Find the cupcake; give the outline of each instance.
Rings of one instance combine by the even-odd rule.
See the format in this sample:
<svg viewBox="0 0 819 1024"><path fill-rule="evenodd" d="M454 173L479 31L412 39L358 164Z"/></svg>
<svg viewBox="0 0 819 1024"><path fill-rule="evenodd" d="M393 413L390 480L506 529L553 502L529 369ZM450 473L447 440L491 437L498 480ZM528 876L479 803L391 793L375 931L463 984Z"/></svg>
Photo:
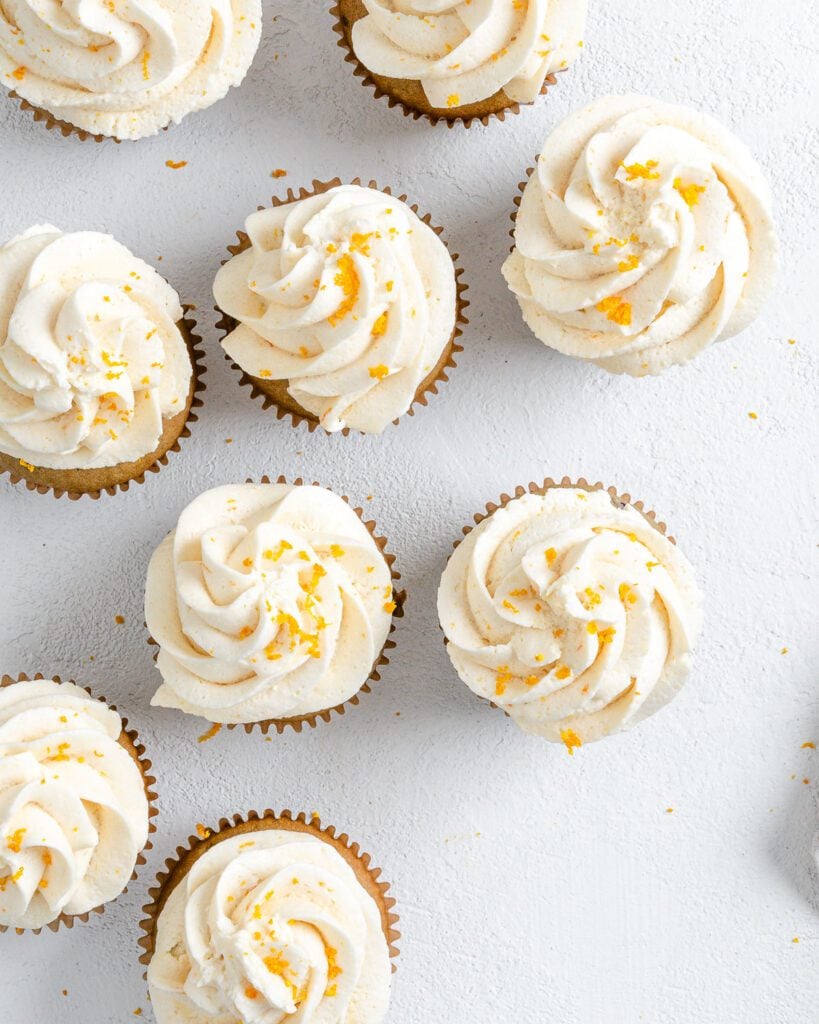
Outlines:
<svg viewBox="0 0 819 1024"><path fill-rule="evenodd" d="M243 371L242 382L282 416L333 432L378 433L437 390L460 347L456 343L466 304L454 260L431 221L385 190L335 181L313 183L313 192L302 191L248 216L233 255L218 272L213 290L226 334L222 344L229 358Z"/></svg>
<svg viewBox="0 0 819 1024"><path fill-rule="evenodd" d="M529 327L544 344L564 354L591 361L611 372L645 376L686 362L715 342L733 336L752 323L773 286L778 261L769 187L748 149L714 119L687 108L632 95L603 98L572 115L549 136L521 198L514 233L515 245L502 270Z"/></svg>
<svg viewBox="0 0 819 1024"><path fill-rule="evenodd" d="M137 866L145 863L142 851L150 848L151 817L157 812L148 803L156 797L150 789L155 780L147 774L152 764L142 758L145 750L115 710L72 683L38 677L33 680L4 676L0 682L0 932L9 929L39 931L44 925L56 931L61 923L70 928L76 919L87 921L90 912L98 912L124 891Z"/></svg>
<svg viewBox="0 0 819 1024"><path fill-rule="evenodd" d="M405 114L429 119L433 123L462 121L468 126L474 118L486 123L493 114L502 119L506 111L518 112L520 104L530 104L556 80L554 73L564 69L581 54L588 0L485 0L471 8L468 0L418 0L410 4L397 0L338 0L331 12L336 16L339 42L365 85L373 85L377 97L387 95L390 105L401 105Z"/></svg>
<svg viewBox="0 0 819 1024"><path fill-rule="evenodd" d="M504 710L524 732L565 743L569 750L631 727L669 703L684 683L701 622L700 601L692 569L656 518L639 503L596 485L546 482L502 496L500 506L490 504L456 548L443 575L438 596L439 616L453 667L471 690Z"/></svg>
<svg viewBox="0 0 819 1024"><path fill-rule="evenodd" d="M108 235L88 231L67 233L43 224L9 240L0 250L0 470L36 489L77 497L127 489L130 481L142 482L145 472L157 472L188 432L187 423L196 419L191 409L202 404L195 393L199 391L195 324L185 316L176 292L149 266Z"/></svg>
<svg viewBox="0 0 819 1024"><path fill-rule="evenodd" d="M47 126L84 138L131 140L151 136L190 113L210 106L243 81L260 42L261 0L225 0L219 3L160 0L150 5L130 4L118 8L113 4L59 4L57 11L47 12L33 0L0 5L0 82Z"/></svg>
<svg viewBox="0 0 819 1024"><path fill-rule="evenodd" d="M158 651L157 664L163 680L151 704L201 716L216 725L275 726L277 730L328 721L332 712L343 713L345 702L357 704L359 691L369 692L368 680L379 680L378 667L388 662L383 652L395 645L388 638L394 617L402 614L403 595L394 591L393 557L384 553L385 543L345 500L318 485L287 484L282 478L276 483L262 482L218 487L199 496L182 512L175 530L158 547L149 565L145 606L146 624Z"/></svg>
<svg viewBox="0 0 819 1024"><path fill-rule="evenodd" d="M367 854L332 828L322 829L318 819L266 811L262 817L252 811L245 820L237 815L232 825L225 819L213 834L202 826L159 877L146 912L141 943L156 1024L242 1021L253 1024L288 1020L329 1024L381 1024L387 1016L391 983L390 958L397 956L394 905Z"/></svg>

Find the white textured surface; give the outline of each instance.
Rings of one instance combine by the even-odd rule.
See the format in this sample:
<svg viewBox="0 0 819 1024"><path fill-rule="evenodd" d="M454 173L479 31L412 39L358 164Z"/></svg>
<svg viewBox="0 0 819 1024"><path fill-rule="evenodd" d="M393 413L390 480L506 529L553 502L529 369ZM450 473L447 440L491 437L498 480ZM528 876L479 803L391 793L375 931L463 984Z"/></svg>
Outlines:
<svg viewBox="0 0 819 1024"><path fill-rule="evenodd" d="M160 475L127 495L71 505L0 483L3 582L0 594L0 669L72 676L114 699L138 727L156 765L162 800L156 849L130 893L89 924L55 935L0 937L3 971L0 1024L122 1022L139 1006L151 1020L137 957L137 920L153 872L196 822L267 804L315 810L364 841L396 888L404 936L391 1020L403 1024L560 1021L569 1024L804 1022L816 1019L819 930L809 841L817 825L818 755L800 745L819 738L815 667L815 529L817 209L819 9L803 0L690 0L592 4L585 56L536 107L505 123L454 131L407 121L363 89L343 64L321 0L278 0L266 3L263 45L246 84L217 106L154 140L116 146L62 140L0 97L0 236L47 218L65 229L105 229L158 266L200 311L209 363L205 409L184 449ZM548 131L565 113L602 92L632 89L698 105L719 117L753 145L773 183L785 260L777 295L753 329L658 380L620 380L547 351L527 333L500 276L515 188ZM450 669L435 620L434 594L449 547L472 512L516 483L563 473L601 478L644 499L666 519L700 573L708 614L693 677L678 701L638 730L575 754L525 737L471 695ZM199 746L200 722L148 707L157 680L142 626L142 587L147 558L186 502L206 486L266 473L313 477L365 502L397 550L410 597L393 662L377 691L352 713L308 735L273 738L226 732ZM279 188L333 175L371 177L405 190L444 225L468 272L472 323L453 381L430 407L379 438L311 436L277 421L239 389L215 342L209 285L225 245L245 214ZM184 170L167 170L167 159L189 161Z"/></svg>

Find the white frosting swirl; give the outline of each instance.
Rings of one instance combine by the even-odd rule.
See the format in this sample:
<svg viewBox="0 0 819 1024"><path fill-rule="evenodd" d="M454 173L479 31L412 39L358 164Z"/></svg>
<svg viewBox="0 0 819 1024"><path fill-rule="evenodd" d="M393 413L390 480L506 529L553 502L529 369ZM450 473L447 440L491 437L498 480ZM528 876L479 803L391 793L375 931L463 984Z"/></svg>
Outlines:
<svg viewBox="0 0 819 1024"><path fill-rule="evenodd" d="M1 0L0 5L0 81L29 102L82 129L122 139L136 139L152 135L191 112L209 107L243 80L258 46L261 28L261 0L66 0L60 3L31 0Z"/></svg>
<svg viewBox="0 0 819 1024"><path fill-rule="evenodd" d="M303 408L317 417L328 432L348 427L376 434L411 407L417 390L434 369L453 335L456 317L456 285L453 264L444 242L405 203L375 189L344 185L315 196L252 214L245 223L251 245L220 268L213 291L219 307L240 324L222 343L233 360L254 377L289 381L288 391Z"/></svg>
<svg viewBox="0 0 819 1024"><path fill-rule="evenodd" d="M639 376L660 373L672 364L684 363L711 344L738 333L752 322L772 287L778 260L768 184L746 147L712 118L688 109L633 95L603 98L570 116L548 139L525 191L516 222L515 249L504 265L504 274L522 309L525 320L541 341L565 354L591 360L608 370Z"/></svg>
<svg viewBox="0 0 819 1024"><path fill-rule="evenodd" d="M265 829L234 835L217 843L198 859L172 891L159 915L154 954L147 973L156 1024L224 1024L238 1020L251 1024L382 1024L388 1008L390 988L389 952L378 907L339 852L313 834L276 829Z"/></svg>
<svg viewBox="0 0 819 1024"><path fill-rule="evenodd" d="M531 103L539 94L547 76L573 62L581 52L587 7L587 0L363 0L368 14L353 25L352 42L356 56L371 72L392 78L419 80L430 104L437 108L455 108L488 99L501 89L512 102Z"/></svg>
<svg viewBox="0 0 819 1024"><path fill-rule="evenodd" d="M375 541L354 510L338 496L320 487L279 484L247 484L216 488L198 497L182 512L177 527L156 550L149 567L145 609L148 628L160 648L158 665L164 681L151 703L203 716L213 723L248 723L308 714L336 706L353 696L368 679L388 637L394 605L391 572Z"/></svg>
<svg viewBox="0 0 819 1024"><path fill-rule="evenodd" d="M658 710L676 694L689 671L691 650L700 627L699 597L691 567L675 546L631 506L619 506L606 492L554 487L541 494L527 494L508 503L473 529L454 552L442 577L438 599L439 619L448 640L448 651L460 678L476 693L502 707L524 731L554 740L588 742L628 728Z"/></svg>
<svg viewBox="0 0 819 1024"><path fill-rule="evenodd" d="M137 460L155 450L163 432L163 419L185 410L192 374L190 355L177 323L184 315L177 295L158 273L109 236L93 232L63 233L48 225L35 227L0 247L0 450L34 465L58 469L92 469Z"/></svg>
<svg viewBox="0 0 819 1024"><path fill-rule="evenodd" d="M131 754L118 742L123 726L118 714L73 684L42 680L14 684L0 688L0 925L35 930L56 920L62 914L81 915L117 897L126 887L148 837L148 805L142 773Z"/></svg>

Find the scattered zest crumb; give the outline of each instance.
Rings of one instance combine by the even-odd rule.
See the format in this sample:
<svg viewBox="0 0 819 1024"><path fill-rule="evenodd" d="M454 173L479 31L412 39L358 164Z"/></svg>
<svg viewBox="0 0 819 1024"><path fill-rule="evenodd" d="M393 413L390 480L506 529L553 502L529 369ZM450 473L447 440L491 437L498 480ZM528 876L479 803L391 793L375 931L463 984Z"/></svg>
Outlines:
<svg viewBox="0 0 819 1024"><path fill-rule="evenodd" d="M789 339L788 340L788 344L792 346L796 345L796 340L792 338L791 338Z"/></svg>
<svg viewBox="0 0 819 1024"><path fill-rule="evenodd" d="M574 749L582 746L582 740L573 729L567 729L565 730L561 730L560 735L562 740L571 756L574 756Z"/></svg>
<svg viewBox="0 0 819 1024"><path fill-rule="evenodd" d="M271 171L271 177L275 179L279 179L287 176L287 170L280 168Z"/></svg>
<svg viewBox="0 0 819 1024"><path fill-rule="evenodd" d="M795 944L799 944L800 941L798 937L795 937L792 939L792 943Z"/></svg>
<svg viewBox="0 0 819 1024"><path fill-rule="evenodd" d="M816 748L815 743L811 741L807 741L803 743L801 749L811 749L815 750Z"/></svg>
<svg viewBox="0 0 819 1024"><path fill-rule="evenodd" d="M666 813L669 814L674 813L674 809L672 807L668 807L667 809L666 807Z"/></svg>
<svg viewBox="0 0 819 1024"><path fill-rule="evenodd" d="M231 444L233 443L233 439L231 438L226 438L225 441L226 444Z"/></svg>
<svg viewBox="0 0 819 1024"><path fill-rule="evenodd" d="M199 736L197 742L202 743L206 742L212 739L222 730L222 724L215 723L206 732Z"/></svg>
<svg viewBox="0 0 819 1024"><path fill-rule="evenodd" d="M187 161L176 161L168 160L165 162L165 166L173 170L181 169L187 166Z"/></svg>
<svg viewBox="0 0 819 1024"><path fill-rule="evenodd" d="M755 411L752 411L748 412L748 417L753 420L757 420L758 419L758 415Z"/></svg>
<svg viewBox="0 0 819 1024"><path fill-rule="evenodd" d="M212 831L205 827L203 823L197 823L196 828L197 834L202 841L210 837Z"/></svg>
<svg viewBox="0 0 819 1024"><path fill-rule="evenodd" d="M35 466L29 463L22 459L19 459L19 464L24 468L31 472L35 471Z"/></svg>
<svg viewBox="0 0 819 1024"><path fill-rule="evenodd" d="M125 617L120 614L119 614L115 616L115 622L119 625L121 625L125 623Z"/></svg>
<svg viewBox="0 0 819 1024"><path fill-rule="evenodd" d="M784 646L781 650L781 655L785 655L789 653L789 648Z"/></svg>
<svg viewBox="0 0 819 1024"><path fill-rule="evenodd" d="M133 1015L139 1017L140 1015L141 1017L143 1012L141 1007L138 1007L133 1011Z"/></svg>

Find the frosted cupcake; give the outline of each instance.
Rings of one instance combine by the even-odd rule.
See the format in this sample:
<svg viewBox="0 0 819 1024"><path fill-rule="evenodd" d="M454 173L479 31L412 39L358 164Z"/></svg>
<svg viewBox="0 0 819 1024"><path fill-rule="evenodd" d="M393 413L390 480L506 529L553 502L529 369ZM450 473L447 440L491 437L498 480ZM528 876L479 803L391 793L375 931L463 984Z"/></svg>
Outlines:
<svg viewBox="0 0 819 1024"><path fill-rule="evenodd" d="M346 835L336 836L334 828L322 829L318 819L268 811L262 816L251 812L247 819L223 820L215 833L199 827L200 838L190 837L190 850L179 849L151 893L141 943L156 1024L210 1024L215 1021L278 1022L293 1019L308 1024L381 1024L387 1017L391 984L390 958L397 956L394 905L370 860Z"/></svg>
<svg viewBox="0 0 819 1024"><path fill-rule="evenodd" d="M328 183L314 182L314 192L303 191L249 216L231 258L218 272L213 289L227 334L222 343L227 356L244 371L242 379L255 396L276 407L280 418L289 414L296 425L305 420L312 431L319 424L329 432L378 433L437 390L460 347L456 344L465 305L454 262L437 229L399 198L370 186L344 185L337 179Z"/></svg>
<svg viewBox="0 0 819 1024"><path fill-rule="evenodd" d="M32 0L0 5L0 81L42 120L66 134L133 140L152 135L189 114L210 106L243 81L259 44L261 28L261 0L157 0L153 3L107 4L61 3L49 11Z"/></svg>
<svg viewBox="0 0 819 1024"><path fill-rule="evenodd" d="M442 577L437 606L453 666L472 691L503 709L523 731L575 747L632 727L660 709L676 695L689 673L692 652L701 624L700 601L692 568L655 518L627 496L578 483L546 481L542 487L518 488L513 498L504 495L499 506L490 504L456 548Z"/></svg>
<svg viewBox="0 0 819 1024"><path fill-rule="evenodd" d="M336 17L340 43L364 84L374 86L377 97L387 95L391 106L399 104L407 115L427 117L432 123L480 120L486 124L491 114L503 119L505 111L517 112L520 104L530 104L555 81L555 73L568 67L582 52L587 0L488 0L471 6L471 0L419 0L410 4L397 0L339 0L331 11Z"/></svg>
<svg viewBox="0 0 819 1024"><path fill-rule="evenodd" d="M203 493L182 512L176 529L161 543L149 564L145 608L147 626L159 650L157 662L163 681L151 704L172 708L221 724L301 729L342 710L345 702L357 703L359 691L367 692L389 647L393 616L400 615L403 595L393 592L392 556L384 556L385 543L342 498L323 488L282 482L223 486Z"/></svg>
<svg viewBox="0 0 819 1024"><path fill-rule="evenodd" d="M47 925L55 931L61 923L71 927L76 919L84 920L123 892L149 843L150 817L156 812L149 807L150 762L140 760L144 751L117 712L72 683L55 680L4 677L0 683L0 929L38 930Z"/></svg>
<svg viewBox="0 0 819 1024"><path fill-rule="evenodd" d="M156 472L187 433L193 407L202 403L194 394L205 387L197 382L194 322L186 318L177 294L155 270L109 236L91 231L66 233L42 224L0 246L0 468L38 491L97 496L143 479L146 471Z"/></svg>
<svg viewBox="0 0 819 1024"><path fill-rule="evenodd" d="M536 169L525 188L515 222L515 248L502 269L527 324L545 345L613 372L641 376L660 373L672 365L684 363L715 342L733 336L751 324L772 289L778 262L769 188L749 150L714 119L692 110L633 95L605 97L570 116L546 141Z"/></svg>

